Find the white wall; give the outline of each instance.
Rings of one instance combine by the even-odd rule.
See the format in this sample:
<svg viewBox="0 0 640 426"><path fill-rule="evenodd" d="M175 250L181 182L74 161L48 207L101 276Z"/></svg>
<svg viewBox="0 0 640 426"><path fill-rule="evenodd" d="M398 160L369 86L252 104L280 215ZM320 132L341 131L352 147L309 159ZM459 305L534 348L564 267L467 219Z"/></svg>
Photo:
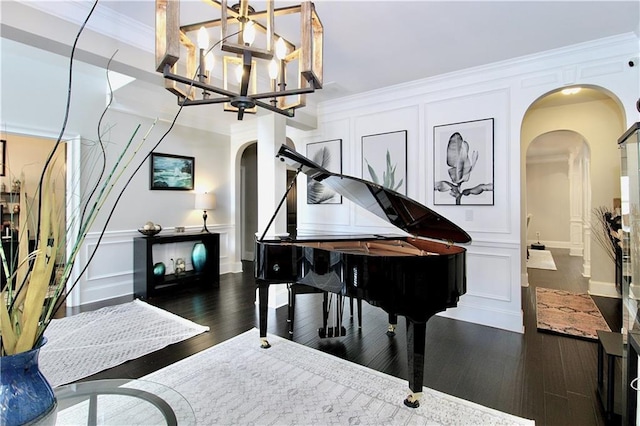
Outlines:
<svg viewBox="0 0 640 426"><path fill-rule="evenodd" d="M126 151L124 162L130 161L97 216L77 260L76 272L83 269L96 246L102 230L109 221L95 257L82 277L71 303L77 305L133 293L133 238L141 235L136 230L149 220L162 225L165 233L172 232L175 226L185 226L189 232L202 229L202 212L193 208L196 191L214 191L217 199L217 209L209 212L208 229L221 234L221 273L239 271L233 252L234 229L230 191L229 137L180 125L180 119L167 136L163 138L171 124L165 120L154 122L164 105L150 103L141 114L123 108L111 109L104 116L100 133L106 148L108 174L119 155ZM68 76L68 59L3 38L1 52L2 74L2 113L0 126L6 134L32 134L56 138L62 127ZM79 180L72 189L86 197L98 177L101 164L97 125L106 103L106 86L104 70L76 61L72 90L72 101L64 137L81 137L82 143L78 150L80 168L75 175ZM149 190L149 166L145 156L153 149L158 152L195 157L195 191L155 191ZM133 136L137 125L141 129ZM125 148L131 138L132 145ZM126 183L126 190L119 196Z"/></svg>
<svg viewBox="0 0 640 426"><path fill-rule="evenodd" d="M570 244L570 219L569 210L570 206L568 157L549 161L527 162L527 203L528 209L527 213L532 215L527 234L527 240L535 242L543 241L546 246L568 248Z"/></svg>
<svg viewBox="0 0 640 426"><path fill-rule="evenodd" d="M635 116L632 109L639 91L637 70L626 67L628 57L638 53L638 38L630 35L580 45L467 71L410 83L321 105L318 131L292 136L296 144L301 139L308 143L332 139L343 139L343 174L361 175L361 136L399 130L408 130L408 195L448 218L471 234L474 242L468 247L467 266L468 290L456 308L445 312L446 316L519 332L523 331L520 288L525 244L524 223L525 212L520 209L522 202L521 165L525 164L520 138L523 117L528 108L537 98L566 84L593 84L604 88L618 98L627 112L627 122ZM495 202L493 206L433 206L433 126L494 117L494 142ZM346 233L379 232L394 230L346 201L341 205L306 205L305 185L300 183L298 211L299 231L314 233L328 230Z"/></svg>

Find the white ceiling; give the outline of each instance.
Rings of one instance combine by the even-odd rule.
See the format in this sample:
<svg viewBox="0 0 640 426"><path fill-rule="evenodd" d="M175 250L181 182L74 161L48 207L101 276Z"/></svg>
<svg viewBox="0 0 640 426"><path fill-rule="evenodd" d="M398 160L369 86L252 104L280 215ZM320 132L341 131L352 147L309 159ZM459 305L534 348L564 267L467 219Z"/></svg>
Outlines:
<svg viewBox="0 0 640 426"><path fill-rule="evenodd" d="M315 0L315 6L324 27L324 79L327 91L319 96L324 99L350 95L405 82L438 75L632 31L640 33L640 1L378 1ZM102 6L114 9L150 27L154 26L154 1L106 1ZM204 19L212 8L200 1L184 0L180 11L182 24L198 22ZM275 1L277 7L300 2ZM263 9L260 2L251 2L259 10Z"/></svg>
<svg viewBox="0 0 640 426"><path fill-rule="evenodd" d="M315 5L324 27L324 88L311 95L313 102L335 99L410 81L435 76L606 37L633 32L640 35L640 4L639 0L625 1L433 1L373 1L315 0ZM139 48L154 52L154 0L136 1L100 0L96 11L109 19L92 19L89 29L106 34L121 34L123 41L131 37L132 28L138 26L141 31L136 31L135 42ZM93 2L70 0L65 2L51 1L20 1L25 4L72 22L81 23ZM183 0L181 7L181 24L211 19L207 14L212 7L198 0ZM276 7L300 2L276 1ZM261 3L252 1L258 11L262 9ZM221 109L220 105L199 108ZM580 100L578 95L572 101Z"/></svg>

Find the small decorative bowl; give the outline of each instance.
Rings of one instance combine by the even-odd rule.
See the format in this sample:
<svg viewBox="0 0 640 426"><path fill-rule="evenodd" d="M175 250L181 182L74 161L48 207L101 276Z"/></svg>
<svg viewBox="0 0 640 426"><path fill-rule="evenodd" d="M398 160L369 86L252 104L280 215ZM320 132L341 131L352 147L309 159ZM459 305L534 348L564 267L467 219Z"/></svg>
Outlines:
<svg viewBox="0 0 640 426"><path fill-rule="evenodd" d="M153 236L159 233L162 229L162 227L158 225L155 225L157 226L153 229L149 229L139 228L138 231L144 235L147 236Z"/></svg>

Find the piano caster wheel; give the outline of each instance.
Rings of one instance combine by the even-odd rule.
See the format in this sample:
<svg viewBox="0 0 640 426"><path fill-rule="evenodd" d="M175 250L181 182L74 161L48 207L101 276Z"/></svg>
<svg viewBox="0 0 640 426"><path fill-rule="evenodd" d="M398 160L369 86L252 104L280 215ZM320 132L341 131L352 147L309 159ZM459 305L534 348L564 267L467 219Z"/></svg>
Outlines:
<svg viewBox="0 0 640 426"><path fill-rule="evenodd" d="M260 340L261 342L260 347L263 349L267 349L271 347L271 346L267 340L265 339L267 338L261 338Z"/></svg>
<svg viewBox="0 0 640 426"><path fill-rule="evenodd" d="M396 333L395 334L395 330L396 326L392 324L390 324L386 332L387 336L392 337L394 337Z"/></svg>
<svg viewBox="0 0 640 426"><path fill-rule="evenodd" d="M421 395L421 393L415 394L417 393L413 393L409 395L408 395L406 399L404 401L404 405L410 408L417 408L420 406L419 399Z"/></svg>

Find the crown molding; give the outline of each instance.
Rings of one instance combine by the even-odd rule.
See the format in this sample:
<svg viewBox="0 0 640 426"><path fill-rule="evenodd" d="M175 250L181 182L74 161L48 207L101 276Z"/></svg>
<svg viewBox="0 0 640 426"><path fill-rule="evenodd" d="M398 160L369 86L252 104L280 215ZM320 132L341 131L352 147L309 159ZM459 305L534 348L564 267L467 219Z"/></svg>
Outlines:
<svg viewBox="0 0 640 426"><path fill-rule="evenodd" d="M122 42L147 52L154 53L155 45L155 29L129 17L105 7L101 8L98 4L87 24L87 28L97 33ZM43 1L15 0L17 3L80 26L85 20L91 9L93 3L85 0Z"/></svg>

